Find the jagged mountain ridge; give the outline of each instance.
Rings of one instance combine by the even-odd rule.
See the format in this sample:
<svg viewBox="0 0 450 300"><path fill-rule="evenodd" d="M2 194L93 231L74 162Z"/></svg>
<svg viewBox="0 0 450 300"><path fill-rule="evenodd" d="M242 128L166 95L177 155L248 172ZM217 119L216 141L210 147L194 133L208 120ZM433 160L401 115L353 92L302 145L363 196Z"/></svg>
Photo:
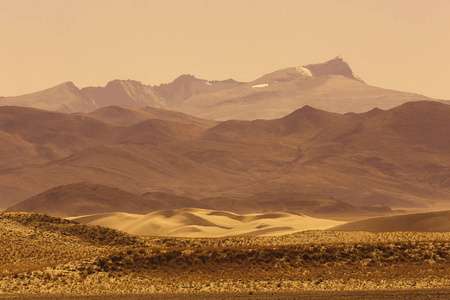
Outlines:
<svg viewBox="0 0 450 300"><path fill-rule="evenodd" d="M194 94L214 92L244 84L231 79L220 81L210 81L198 79L191 75L182 75L176 79L171 83L152 87L135 80L114 80L107 83L105 87L87 87L80 89L71 82L67 82L39 92L20 96L8 97L0 97L0 106L21 106L68 113L89 113L99 108L111 106L126 106L142 108L146 107L157 108L168 108L172 105L183 101Z"/></svg>
<svg viewBox="0 0 450 300"><path fill-rule="evenodd" d="M153 89L166 100L169 107L180 103L191 97L192 95L199 94L215 92L222 90L228 89L239 86L245 83L241 82L238 82L232 79L229 79L221 81L214 80L210 81L202 79L199 79L192 75L181 75L172 82L167 84L162 84L158 86L153 86Z"/></svg>
<svg viewBox="0 0 450 300"><path fill-rule="evenodd" d="M0 106L20 106L69 113L84 113L91 112L102 107L114 105L128 105L138 107L144 107L149 106L159 108L167 106L165 100L155 93L150 86L146 86L137 81L127 80L115 80L110 82L104 87L89 87L80 89L71 82L67 82L51 88L38 92L30 94L0 99Z"/></svg>
<svg viewBox="0 0 450 300"><path fill-rule="evenodd" d="M116 105L125 105L137 107L144 107L148 106L158 108L163 108L167 106L165 99L164 99L155 92L151 86L145 85L138 81L132 80L114 80L107 83L106 87L87 87L80 90L89 97L99 108Z"/></svg>
<svg viewBox="0 0 450 300"><path fill-rule="evenodd" d="M0 98L0 106L19 106L36 108L46 110L63 112L67 113L92 111L100 107L95 102L79 89L71 82L66 82L54 87L37 92L19 96Z"/></svg>
<svg viewBox="0 0 450 300"><path fill-rule="evenodd" d="M341 56L323 63L311 64L279 70L265 75L248 83L238 82L231 79L221 81L198 79L191 75L181 75L171 83L152 86L133 80L113 80L104 87L88 87L79 89L71 81L46 90L21 96L0 98L0 105L26 106L42 109L69 113L78 112L87 113L99 108L114 105L126 105L124 106L163 108L174 110L205 119L222 120L238 119L243 120L280 118L297 109L306 105L332 112L342 113L353 112L364 112L375 108L388 109L409 101L428 100L433 99L420 95L388 90L367 85L355 74Z"/></svg>

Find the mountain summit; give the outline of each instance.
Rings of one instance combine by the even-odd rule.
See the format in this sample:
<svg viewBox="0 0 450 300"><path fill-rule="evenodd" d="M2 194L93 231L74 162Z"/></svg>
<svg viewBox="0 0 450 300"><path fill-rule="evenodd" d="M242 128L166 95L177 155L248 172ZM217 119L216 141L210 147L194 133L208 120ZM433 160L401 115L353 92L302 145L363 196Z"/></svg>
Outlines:
<svg viewBox="0 0 450 300"><path fill-rule="evenodd" d="M207 119L222 120L235 119L239 120L270 119L280 118L301 107L309 105L319 109L337 113L346 113L351 112L360 113L368 111L376 107L383 109L389 109L410 101L433 100L427 97L416 94L383 89L365 84L362 79L355 75L350 67L342 57L338 56L333 59L322 63L305 65L278 70L265 75L251 82L229 89L212 93L194 95L177 105L170 107L184 113Z"/></svg>
<svg viewBox="0 0 450 300"><path fill-rule="evenodd" d="M58 111L67 113L78 112L92 111L98 108L95 102L84 94L81 90L76 87L73 83L69 81L48 89L24 95L12 97L7 97L0 99L0 106L18 106L31 107L40 109Z"/></svg>
<svg viewBox="0 0 450 300"><path fill-rule="evenodd" d="M29 107L53 111L68 113L84 113L91 112L99 108L114 105L124 105L136 107L144 107L148 106L158 108L163 108L167 106L165 100L155 92L151 86L145 85L138 81L132 80L113 80L104 87L86 87L81 90L70 81L45 90L29 94L19 96L0 98L0 106L4 106L8 105Z"/></svg>
<svg viewBox="0 0 450 300"><path fill-rule="evenodd" d="M144 107L148 106L158 108L162 108L166 107L166 101L154 91L151 86L145 85L138 81L132 80L114 80L107 83L106 87L91 87L83 88L82 91L87 95L100 107L104 107L114 105L124 105L138 107Z"/></svg>
<svg viewBox="0 0 450 300"><path fill-rule="evenodd" d="M335 75L340 75L348 78L357 80L363 82L363 80L354 74L349 65L345 62L341 56L338 56L333 59L322 63L305 65L303 68L307 68L311 72L312 76Z"/></svg>
<svg viewBox="0 0 450 300"><path fill-rule="evenodd" d="M162 84L158 86L154 86L153 89L166 100L169 106L175 105L180 103L192 96L198 94L208 93L215 92L232 88L245 84L231 79L220 81L215 81L217 80L210 81L202 79L199 79L192 75L185 74L180 76L170 83L166 84Z"/></svg>

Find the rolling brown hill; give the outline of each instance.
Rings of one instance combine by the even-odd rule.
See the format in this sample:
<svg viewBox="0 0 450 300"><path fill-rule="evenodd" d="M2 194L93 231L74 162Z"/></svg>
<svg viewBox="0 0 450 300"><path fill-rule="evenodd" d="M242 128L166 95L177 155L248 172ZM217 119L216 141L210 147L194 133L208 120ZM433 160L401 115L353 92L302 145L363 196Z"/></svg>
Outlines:
<svg viewBox="0 0 450 300"><path fill-rule="evenodd" d="M5 176L2 182L3 187L0 207L4 207L4 200L8 198L10 193L24 195L23 199L35 194L35 187L40 192L59 185L77 182L82 178L90 181L93 166L85 166L85 164L70 171L64 169L64 160L71 161L81 155L88 155L87 160L108 164L107 160L116 154L125 152L113 150L109 155L107 149L140 148L133 143L141 145L148 143L154 145L177 140L186 140L194 137L202 129L196 125L160 120L147 120L129 127L120 127L112 126L85 116L38 110L33 108L11 107L5 106L0 108L0 151L3 153L0 172ZM139 152L129 157L137 157L141 156L150 161L153 156ZM127 170L126 163L120 165L118 169L130 174ZM25 181L20 187L16 181L17 175L20 182ZM120 164L124 157L114 161ZM159 168L164 171L164 166ZM50 169L54 170L46 173Z"/></svg>
<svg viewBox="0 0 450 300"><path fill-rule="evenodd" d="M331 152L338 147L344 151L347 157L386 175L400 176L417 178L417 186L427 182L446 189L450 187L450 158L448 154L450 150L450 106L441 104L437 102L427 102L423 101L407 103L387 111L379 113L355 126L329 130L323 132L316 137L315 143L323 150L323 143L331 141L335 144L329 148L329 155L333 155Z"/></svg>
<svg viewBox="0 0 450 300"><path fill-rule="evenodd" d="M160 143L175 139L188 139L198 134L202 127L196 125L155 119L148 119L128 127L115 127L82 115L59 113L28 108L0 106L0 129L5 140L4 146L10 143L30 143L31 147L44 159L51 160L62 158L79 151L100 145L126 143ZM17 150L23 149L15 146L11 155Z"/></svg>
<svg viewBox="0 0 450 300"><path fill-rule="evenodd" d="M302 106L308 105L331 112L343 113L352 112L360 113L368 111L376 107L383 109L389 109L409 101L426 100L431 100L430 98L420 95L379 88L365 84L361 79L354 75L347 63L340 56L323 63L283 69L273 72L253 81L237 87L212 93L195 95L176 105L172 108L194 116L210 119L221 120L235 119L240 120L267 119L279 118L286 115Z"/></svg>
<svg viewBox="0 0 450 300"><path fill-rule="evenodd" d="M103 122L111 125L120 126L128 126L136 124L149 119L156 119L181 123L191 124L206 128L216 125L218 122L215 121L202 119L190 116L182 113L169 110L153 108L148 106L143 108L128 106L110 106L101 108L89 113L83 115Z"/></svg>
<svg viewBox="0 0 450 300"><path fill-rule="evenodd" d="M0 162L0 170L6 170L33 164L41 164L47 161L41 154L42 149L38 146L24 140L20 137L14 135L0 130L0 154L2 158Z"/></svg>
<svg viewBox="0 0 450 300"><path fill-rule="evenodd" d="M266 121L228 121L207 130L203 138L215 141L243 142L255 143L263 140L275 140L291 149L296 148L297 152L289 154L292 160L284 163L283 175L270 181L269 186L275 189L293 189L304 192L329 195L355 203L375 204L381 200L386 204L398 206L414 205L416 195L423 199L427 193L430 198L446 198L445 194L448 190L449 154L450 148L448 144L450 114L448 105L435 102L411 102L387 111L375 110L361 114L332 115L309 108L292 113L292 117L298 114L298 118L292 118L300 124L305 124L301 129L308 128L308 118L302 118L307 110L310 115L320 114L323 118L323 126L317 125L308 138L298 133L295 122L290 126L282 119ZM426 192L428 184L439 186ZM297 179L298 186L294 187L288 182L293 182ZM327 182L319 189L318 181ZM399 187L402 191L394 191ZM438 197L441 191L445 193ZM316 185L318 189L311 189ZM278 151L282 148L279 144ZM276 153L271 149L272 154Z"/></svg>
<svg viewBox="0 0 450 300"><path fill-rule="evenodd" d="M364 216L388 214L393 213L392 208L385 206L356 206L333 198L328 196L321 195L307 194L295 192L264 192L245 197L209 197L198 200L198 205L193 207L215 210L228 211L241 214L256 213L284 212L291 211L304 214L313 217L326 218L338 220L357 219Z"/></svg>
<svg viewBox="0 0 450 300"><path fill-rule="evenodd" d="M354 219L362 216L366 216L393 213L389 207L359 207L326 196L296 193L262 193L246 197L214 197L199 199L195 199L168 193L156 192L148 192L141 195L102 185L85 182L71 184L55 187L25 200L4 210L7 211L16 211L44 213L59 217L71 217L116 212L136 214L147 214L155 211L168 210L175 210L191 208L205 209L219 211L227 211L239 214L280 212L289 211L307 214L308 216L338 219Z"/></svg>
<svg viewBox="0 0 450 300"><path fill-rule="evenodd" d="M51 160L64 157L74 152L82 150L103 143L112 142L114 133L111 127L101 122L86 117L55 112L45 111L31 108L8 106L0 106L0 131L21 139L32 144L41 157L47 160ZM20 150L20 147L13 150Z"/></svg>
<svg viewBox="0 0 450 300"><path fill-rule="evenodd" d="M110 143L122 143L124 139L128 138L133 134L138 134L142 131L152 135L163 135L181 138L190 131L195 132L213 125L215 121L210 121L187 117L183 119L181 115L179 119L173 117L161 118L146 118L142 121L121 128L98 121L91 117L75 114L67 114L40 110L29 108L25 108L10 106L0 106L0 130L21 137L27 141L38 144L48 144L55 145L61 148L75 149L74 151L101 144ZM158 109L152 108L153 112ZM175 111L174 115L179 115Z"/></svg>
<svg viewBox="0 0 450 300"><path fill-rule="evenodd" d="M13 211L36 212L44 213L58 217L68 217L113 212L142 213L146 213L157 210L167 209L171 204L167 196L163 201L156 200L155 197L144 196L127 192L122 190L101 185L84 182L80 182L74 184L59 186L27 199L7 209L6 211ZM169 199L175 199L180 200L175 195ZM184 207L190 207L189 203L185 203Z"/></svg>
<svg viewBox="0 0 450 300"><path fill-rule="evenodd" d="M156 119L149 119L122 129L117 140L119 143L150 144L154 145L175 140L190 140L197 136L202 130L202 128L195 125L179 123L175 122Z"/></svg>
<svg viewBox="0 0 450 300"><path fill-rule="evenodd" d="M196 199L221 197L242 198L263 192L303 193L330 196L358 206L386 205L396 207L448 206L450 151L448 142L450 113L448 105L437 102L422 101L405 104L390 110L375 110L360 114L355 113L342 115L305 107L277 120L239 121L225 122L210 128L190 124L151 119L131 126L112 126L84 116L45 112L26 108L6 108L0 119L0 126L5 142L12 139L23 148L11 149L24 159L23 165L11 154L0 174L1 206L6 207L54 187L84 181L120 188L133 193L162 192L190 197ZM47 149L51 155L43 156L40 149ZM10 149L6 144L3 149Z"/></svg>
<svg viewBox="0 0 450 300"><path fill-rule="evenodd" d="M305 106L280 119L268 120L263 120L243 121L235 120L225 121L204 132L204 137L224 136L236 138L255 138L280 137L290 135L303 136L310 137L315 135L326 127L339 124L345 122L346 118L340 114L327 112L322 110L315 109L310 106Z"/></svg>

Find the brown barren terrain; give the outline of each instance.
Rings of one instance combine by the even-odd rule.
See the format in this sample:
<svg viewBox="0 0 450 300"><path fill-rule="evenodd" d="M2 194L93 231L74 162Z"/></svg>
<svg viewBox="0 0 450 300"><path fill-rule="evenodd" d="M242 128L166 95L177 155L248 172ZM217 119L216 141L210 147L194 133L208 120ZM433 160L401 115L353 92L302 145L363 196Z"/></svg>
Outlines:
<svg viewBox="0 0 450 300"><path fill-rule="evenodd" d="M114 126L85 116L64 114L19 107L0 107L0 130L3 142L0 148L4 153L0 175L0 206L7 207L54 187L83 181L119 188L131 193L162 192L198 199L225 197L246 198L263 192L323 195L357 206L385 205L393 208L448 207L450 151L449 136L450 106L437 102L424 101L408 103L387 111L377 110L362 114L335 114L309 107L302 108L280 119L247 121L227 121L217 125L188 118L177 121L166 119L147 119L131 126ZM256 201L252 212L265 211L264 203ZM118 110L119 114L129 115L127 110ZM219 207L202 207L214 210Z"/></svg>

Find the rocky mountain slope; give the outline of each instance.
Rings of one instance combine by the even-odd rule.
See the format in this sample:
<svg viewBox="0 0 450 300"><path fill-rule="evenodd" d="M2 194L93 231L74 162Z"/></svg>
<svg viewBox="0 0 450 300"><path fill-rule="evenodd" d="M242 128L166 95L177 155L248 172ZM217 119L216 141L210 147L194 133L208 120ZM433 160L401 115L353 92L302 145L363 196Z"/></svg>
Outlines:
<svg viewBox="0 0 450 300"><path fill-rule="evenodd" d="M139 107L144 107L148 106L157 108L166 107L166 101L160 96L155 93L152 88L137 81L129 80L115 80L110 82L104 87L89 87L80 89L71 82L64 83L55 87L38 92L20 96L0 98L0 106L21 106L68 113L82 113L91 112L102 107L114 105L125 105Z"/></svg>
<svg viewBox="0 0 450 300"><path fill-rule="evenodd" d="M46 110L63 112L67 113L78 112L85 112L94 110L100 107L94 101L85 94L71 82L67 82L57 86L41 91L29 94L18 96L0 98L0 106L19 106L36 108Z"/></svg>
<svg viewBox="0 0 450 300"><path fill-rule="evenodd" d="M165 100L155 92L151 86L145 85L138 81L130 80L113 80L104 87L87 87L82 89L81 91L96 103L97 107L105 107L115 105L121 105L139 107L146 107L148 106L158 108L163 108L167 106ZM88 112L93 110L82 111L84 112Z"/></svg>
<svg viewBox="0 0 450 300"><path fill-rule="evenodd" d="M213 93L194 95L172 108L189 114L208 119L225 120L236 119L240 120L269 119L278 118L306 105L331 112L344 113L353 112L360 113L368 111L376 107L383 109L389 109L409 101L430 100L430 98L420 95L384 89L365 84L360 78L354 75L348 64L339 56L334 59L323 63L289 68L273 72L253 81L237 87Z"/></svg>
<svg viewBox="0 0 450 300"><path fill-rule="evenodd" d="M167 84L163 84L153 87L154 90L165 99L169 107L176 105L184 101L194 95L208 93L216 92L236 87L241 85L245 83L234 81L236 80L231 79L220 81L215 80L211 81L196 78L192 75L181 75L172 82Z"/></svg>

